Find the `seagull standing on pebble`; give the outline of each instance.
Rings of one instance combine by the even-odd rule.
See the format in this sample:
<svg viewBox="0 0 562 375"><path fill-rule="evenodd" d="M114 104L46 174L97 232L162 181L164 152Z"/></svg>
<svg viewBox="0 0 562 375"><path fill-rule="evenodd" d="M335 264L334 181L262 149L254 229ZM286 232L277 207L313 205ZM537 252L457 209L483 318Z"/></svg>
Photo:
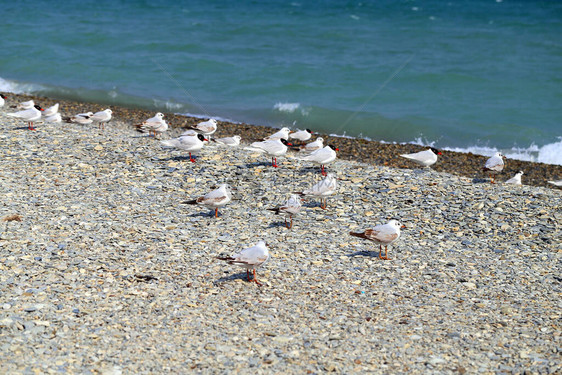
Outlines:
<svg viewBox="0 0 562 375"><path fill-rule="evenodd" d="M41 112L43 109L38 105L34 105L32 108L12 113L8 113L7 115L13 117L21 119L27 122L29 130L36 130L32 124L41 118Z"/></svg>
<svg viewBox="0 0 562 375"><path fill-rule="evenodd" d="M498 173L502 171L504 167L503 155L499 152L496 152L494 155L487 160L483 170L489 172L491 180L491 183L494 184L495 183L493 175Z"/></svg>
<svg viewBox="0 0 562 375"><path fill-rule="evenodd" d="M5 103L6 96L4 94L0 94L0 107L3 107Z"/></svg>
<svg viewBox="0 0 562 375"><path fill-rule="evenodd" d="M246 269L248 282L252 281L261 286L262 284L257 281L256 273L256 269L266 263L270 256L266 243L261 239L256 245L244 249L237 253L236 253L229 257L217 257L217 259L226 261L230 264L233 264ZM251 280L249 270L253 269L253 280Z"/></svg>
<svg viewBox="0 0 562 375"><path fill-rule="evenodd" d="M322 180L317 183L309 189L299 192L293 193L304 196L312 196L319 197L321 202L321 208L326 210L327 204L327 197L331 195L335 194L337 187L337 179L334 174L328 173L326 177Z"/></svg>
<svg viewBox="0 0 562 375"><path fill-rule="evenodd" d="M161 144L166 147L171 147L180 149L189 152L189 157L191 162L195 163L196 160L192 158L192 152L196 152L200 150L203 146L205 141L207 141L201 133L196 135L183 135L177 138L168 140L161 141Z"/></svg>
<svg viewBox="0 0 562 375"><path fill-rule="evenodd" d="M50 107L45 109L43 115L44 117L48 117L53 116L58 113L59 107L59 103L56 103L56 104Z"/></svg>
<svg viewBox="0 0 562 375"><path fill-rule="evenodd" d="M304 130L300 130L295 132L289 133L289 138L291 139L295 139L301 142L301 143L309 140L311 137L313 133L310 129L306 129Z"/></svg>
<svg viewBox="0 0 562 375"><path fill-rule="evenodd" d="M215 139L213 139L213 141L221 145L225 145L233 147L240 146L241 136L237 135L233 135L235 136Z"/></svg>
<svg viewBox="0 0 562 375"><path fill-rule="evenodd" d="M280 139L257 142L252 143L249 147L243 148L246 150L254 151L267 154L272 157L272 166L276 168L278 167L277 162L277 156L281 156L287 153L288 147L286 147L292 145L284 139L280 138Z"/></svg>
<svg viewBox="0 0 562 375"><path fill-rule="evenodd" d="M210 138L210 136L216 132L217 128L217 121L214 119L210 119L207 121L198 123L196 126L187 126L191 129L197 132L207 137L205 138Z"/></svg>
<svg viewBox="0 0 562 375"><path fill-rule="evenodd" d="M300 212L302 205L302 199L296 194L292 194L289 198L284 205L274 208L268 208L269 211L274 211L277 215L281 214L290 218L290 223L287 223L287 219L285 216L285 224L288 229L291 229L293 224L293 217Z"/></svg>
<svg viewBox="0 0 562 375"><path fill-rule="evenodd" d="M193 200L182 202L185 204L197 204L204 205L211 208L215 208L215 218L219 217L218 216L218 208L224 206L232 200L232 194L230 190L230 186L227 184L222 184L216 189L208 193Z"/></svg>
<svg viewBox="0 0 562 375"><path fill-rule="evenodd" d="M33 100L29 100L29 101L22 102L16 105L17 106L11 106L14 108L25 110L34 108L35 104Z"/></svg>
<svg viewBox="0 0 562 375"><path fill-rule="evenodd" d="M112 116L112 110L110 109L105 109L105 110L97 112L90 117L91 120L98 123L98 128L103 129L105 129L105 124L109 122L111 120Z"/></svg>
<svg viewBox="0 0 562 375"><path fill-rule="evenodd" d="M313 152L308 155L299 158L299 160L307 161L311 161L314 163L321 165L321 175L326 176L325 168L324 166L329 163L335 160L337 156L336 151L339 151L339 149L332 145L328 145L323 148Z"/></svg>
<svg viewBox="0 0 562 375"><path fill-rule="evenodd" d="M310 153L318 150L323 148L324 147L323 142L323 138L319 136L316 140L305 145L300 146L298 149L301 152L306 152Z"/></svg>
<svg viewBox="0 0 562 375"><path fill-rule="evenodd" d="M379 259L389 260L387 253L387 246L393 243L399 239L401 233L400 229L405 227L396 220L391 220L386 224L382 225L378 225L361 233L350 232L350 235L369 240L379 244ZM385 257L382 256L382 245L386 246L385 247Z"/></svg>
<svg viewBox="0 0 562 375"><path fill-rule="evenodd" d="M161 134L168 129L168 125L164 119L164 114L158 112L155 116L144 121L143 123L134 125L138 131L143 132L149 132L149 137L154 135L155 139L157 133Z"/></svg>

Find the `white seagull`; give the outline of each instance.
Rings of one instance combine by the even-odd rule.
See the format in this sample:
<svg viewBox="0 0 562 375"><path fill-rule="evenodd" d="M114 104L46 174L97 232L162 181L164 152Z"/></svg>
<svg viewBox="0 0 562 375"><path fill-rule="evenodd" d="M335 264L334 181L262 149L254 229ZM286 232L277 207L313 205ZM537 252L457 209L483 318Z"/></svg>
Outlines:
<svg viewBox="0 0 562 375"><path fill-rule="evenodd" d="M164 114L157 112L155 116L144 121L143 123L134 125L138 131L143 132L148 132L150 137L152 134L155 138L157 133L161 134L168 129L168 125L164 119Z"/></svg>
<svg viewBox="0 0 562 375"><path fill-rule="evenodd" d="M272 167L278 167L277 163L277 156L281 156L285 154L290 144L284 139L278 139L274 140L271 140L259 142L254 142L248 147L243 149L253 151L265 153L272 157Z"/></svg>
<svg viewBox="0 0 562 375"><path fill-rule="evenodd" d="M32 108L12 113L8 113L7 115L13 117L21 119L28 122L28 130L36 130L33 125L33 123L41 118L41 112L43 109L38 105L34 105Z"/></svg>
<svg viewBox="0 0 562 375"><path fill-rule="evenodd" d="M56 104L50 107L45 109L43 115L45 117L49 117L54 115L58 113L59 105L59 103L56 103Z"/></svg>
<svg viewBox="0 0 562 375"><path fill-rule="evenodd" d="M307 161L311 161L317 164L321 165L321 172L324 177L326 174L324 166L329 163L335 160L337 156L336 151L339 151L339 149L332 145L328 145L323 148L313 152L308 155L299 158L300 160Z"/></svg>
<svg viewBox="0 0 562 375"><path fill-rule="evenodd" d="M215 139L213 139L213 141L221 145L225 145L234 147L240 145L241 137L242 136L237 135L233 135L235 136Z"/></svg>
<svg viewBox="0 0 562 375"><path fill-rule="evenodd" d="M222 184L216 189L208 193L193 200L182 202L185 204L197 204L204 205L211 208L215 208L215 217L218 217L218 208L224 206L232 200L232 196L229 184Z"/></svg>
<svg viewBox="0 0 562 375"><path fill-rule="evenodd" d="M93 116L93 112L86 112L88 113L83 113L75 115L69 118L65 118L66 122L71 123L76 123L80 124L85 125L91 124L93 122L91 118Z"/></svg>
<svg viewBox="0 0 562 375"><path fill-rule="evenodd" d="M287 140L288 140L290 129L286 127L284 127L275 133L269 136L264 138L265 141L282 139Z"/></svg>
<svg viewBox="0 0 562 375"><path fill-rule="evenodd" d="M28 100L30 101L22 102L16 105L16 108L18 109L27 110L25 109L30 109L34 108L35 104L33 100Z"/></svg>
<svg viewBox="0 0 562 375"><path fill-rule="evenodd" d="M328 173L326 177L322 180L317 183L309 189L305 190L301 192L294 192L297 194L304 196L312 196L319 197L321 201L321 208L326 210L327 204L327 197L331 195L335 194L337 187L337 179L334 174Z"/></svg>
<svg viewBox="0 0 562 375"><path fill-rule="evenodd" d="M298 140L302 142L308 141L311 137L313 133L310 129L306 129L304 130L300 130L289 134L289 138Z"/></svg>
<svg viewBox="0 0 562 375"><path fill-rule="evenodd" d="M303 152L307 152L309 153L323 148L324 147L323 142L323 138L319 136L316 140L305 145L303 145L299 147L299 151Z"/></svg>
<svg viewBox="0 0 562 375"><path fill-rule="evenodd" d="M405 227L396 220L391 220L386 224L382 225L378 225L361 233L350 232L350 235L369 240L379 244L379 259L389 260L387 253L387 246L393 243L399 239L401 233L400 229ZM382 245L386 246L385 247L385 257L382 256Z"/></svg>
<svg viewBox="0 0 562 375"><path fill-rule="evenodd" d="M518 171L515 176L504 182L507 184L523 185L522 184L521 178L524 173L523 171Z"/></svg>
<svg viewBox="0 0 562 375"><path fill-rule="evenodd" d="M109 122L111 120L112 116L112 110L110 109L105 109L105 110L97 112L90 117L91 120L98 123L98 127L102 129L105 129L105 124Z"/></svg>
<svg viewBox="0 0 562 375"><path fill-rule="evenodd" d="M301 209L302 205L302 199L296 194L292 194L289 198L284 205L274 208L268 208L269 211L274 211L277 215L281 214L290 217L290 223L287 223L287 220L285 216L285 224L288 229L291 229L293 222L292 220L293 216L299 213Z"/></svg>
<svg viewBox="0 0 562 375"><path fill-rule="evenodd" d="M490 175L491 181L491 183L495 183L494 179L493 174L496 174L502 171L504 167L503 155L499 152L496 152L494 155L487 160L484 168L483 169L484 171L488 171Z"/></svg>
<svg viewBox="0 0 562 375"><path fill-rule="evenodd" d="M217 257L217 259L226 261L230 264L234 264L247 270L247 278L249 282L254 281L258 285L263 285L257 281L256 273L256 269L263 265L270 257L267 245L262 239L256 245L244 249L237 253L236 253L229 257ZM250 279L249 269L253 269L253 280Z"/></svg>
<svg viewBox="0 0 562 375"><path fill-rule="evenodd" d="M190 161L194 163L195 161L192 156L192 152L196 152L200 150L203 146L206 140L202 134L198 134L194 136L188 135L173 139L161 141L161 144L166 147L171 147L180 149L189 152Z"/></svg>
<svg viewBox="0 0 562 375"><path fill-rule="evenodd" d="M209 136L215 133L217 129L217 121L214 119L210 119L207 121L198 123L195 127L189 126L189 128L197 132L206 135L204 136Z"/></svg>
<svg viewBox="0 0 562 375"><path fill-rule="evenodd" d="M555 180L557 181L552 180L547 182L553 185L558 187L562 187L562 180Z"/></svg>
<svg viewBox="0 0 562 375"><path fill-rule="evenodd" d="M441 155L440 151L434 148L429 148L431 149L410 154L403 154L399 156L406 158L415 162L425 167L428 167L436 163L438 158L437 155Z"/></svg>
<svg viewBox="0 0 562 375"><path fill-rule="evenodd" d="M5 101L6 97L4 94L0 94L0 107L3 107L5 105Z"/></svg>
<svg viewBox="0 0 562 375"><path fill-rule="evenodd" d="M44 119L45 123L60 123L62 120L61 114L57 112L49 116L44 116Z"/></svg>

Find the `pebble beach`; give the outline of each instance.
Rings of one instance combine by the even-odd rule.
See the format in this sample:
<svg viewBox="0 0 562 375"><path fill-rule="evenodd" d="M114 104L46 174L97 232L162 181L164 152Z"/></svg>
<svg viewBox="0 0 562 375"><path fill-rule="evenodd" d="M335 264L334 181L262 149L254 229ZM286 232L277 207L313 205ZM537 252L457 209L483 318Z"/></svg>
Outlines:
<svg viewBox="0 0 562 375"><path fill-rule="evenodd" d="M296 159L294 151L277 159L281 168L271 168L269 157L239 148L205 145L193 164L182 151L164 149L159 141L135 131L133 125L155 114L144 110L114 109L114 118L103 131L96 127L65 123L37 125L37 131L28 131L23 121L4 116L10 105L27 98L13 95L0 111L0 185L3 196L0 212L0 372L8 374L57 373L106 374L192 373L313 374L328 373L435 374L553 374L562 372L561 310L562 202L560 189L545 187L546 180L560 178L561 166L508 161L509 168L524 165L532 176L520 186L489 183L480 171L486 157L447 154L431 169L422 170L404 160L378 163L376 152L353 158L353 143L361 150L362 141L342 139L338 146L345 154L326 168L338 177L338 191L321 210L319 200L307 199L289 231L281 218L266 210L285 202L290 193L308 188L321 179L318 167ZM215 259L254 245L260 239L266 240L272 258L256 272L263 287L246 281L246 271ZM349 231L362 231L395 218L405 225L399 240L388 248L389 261L378 259L378 245L350 236ZM233 202L220 209L218 219L209 208L180 204L208 192L222 182L233 186ZM220 124L216 137L241 134L245 143L271 129L242 124ZM95 112L108 106L61 102L61 112L68 116L85 108ZM178 123L163 138L179 137L182 125L200 120L165 115L169 123ZM412 145L385 145L385 154L394 154L399 146L411 152L422 148ZM457 162L456 174L442 170Z"/></svg>

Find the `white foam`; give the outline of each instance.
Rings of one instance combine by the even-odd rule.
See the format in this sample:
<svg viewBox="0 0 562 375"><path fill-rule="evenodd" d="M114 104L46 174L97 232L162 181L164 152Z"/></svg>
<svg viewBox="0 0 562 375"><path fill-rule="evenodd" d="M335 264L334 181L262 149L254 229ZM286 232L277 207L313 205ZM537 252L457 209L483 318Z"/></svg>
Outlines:
<svg viewBox="0 0 562 375"><path fill-rule="evenodd" d="M36 92L42 91L46 88L37 84L25 83L21 83L9 80L4 79L0 77L0 92L8 92L18 94L30 94Z"/></svg>
<svg viewBox="0 0 562 375"><path fill-rule="evenodd" d="M472 153L487 156L491 156L497 152L501 152L503 154L509 159L537 162L556 165L562 165L562 137L558 137L558 142L551 143L540 147L532 143L528 148L513 147L509 149L499 149L494 147L480 146L473 146L464 148L454 147L442 147L443 150L465 153Z"/></svg>
<svg viewBox="0 0 562 375"><path fill-rule="evenodd" d="M275 104L273 108L281 112L285 112L292 113L296 111L296 110L300 108L300 103L283 103L279 102Z"/></svg>

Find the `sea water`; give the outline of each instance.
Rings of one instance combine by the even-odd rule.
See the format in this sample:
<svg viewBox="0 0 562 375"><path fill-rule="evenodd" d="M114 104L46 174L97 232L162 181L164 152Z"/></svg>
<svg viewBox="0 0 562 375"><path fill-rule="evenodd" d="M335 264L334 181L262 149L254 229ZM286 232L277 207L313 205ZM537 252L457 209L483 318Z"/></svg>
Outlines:
<svg viewBox="0 0 562 375"><path fill-rule="evenodd" d="M330 1L217 1L117 1L70 1L22 0L0 2L0 90L150 109L264 125L312 129L320 132L388 142L410 142L458 151L490 154L499 149L509 157L562 165L562 2L491 0L451 1L430 0Z"/></svg>

